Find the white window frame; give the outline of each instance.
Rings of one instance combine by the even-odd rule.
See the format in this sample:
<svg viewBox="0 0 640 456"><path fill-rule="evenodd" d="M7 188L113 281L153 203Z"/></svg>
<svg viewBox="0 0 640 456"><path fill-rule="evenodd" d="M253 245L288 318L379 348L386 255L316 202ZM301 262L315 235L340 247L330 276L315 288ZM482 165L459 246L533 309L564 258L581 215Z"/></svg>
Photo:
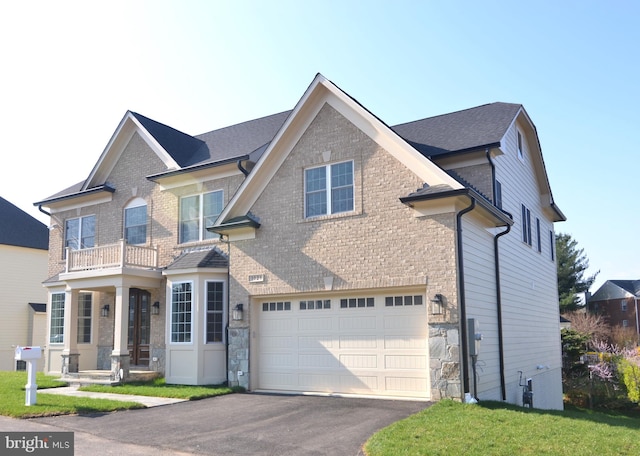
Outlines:
<svg viewBox="0 0 640 456"><path fill-rule="evenodd" d="M133 245L141 245L146 244L147 240L147 226L148 222L147 220L148 216L147 203L144 199L140 198L135 198L126 205L124 209L123 220L123 228L124 230L123 237L129 244L128 231L129 228L135 228L139 227L144 226L144 241L140 243L130 243ZM127 214L129 210L136 209L140 208L145 207L145 217L144 224L140 225L134 225L128 226L127 221Z"/></svg>
<svg viewBox="0 0 640 456"><path fill-rule="evenodd" d="M92 340L93 333L92 329L93 319L93 298L92 293L79 293L78 306L77 331L77 344L91 344ZM84 340L80 340L83 333L84 335L84 330L81 335L81 326L85 327L82 323L86 323L88 319L88 341ZM88 315L82 314L83 306L87 304L87 301L82 300L88 300Z"/></svg>
<svg viewBox="0 0 640 456"><path fill-rule="evenodd" d="M180 282L173 282L171 285L171 291L170 312L168 324L169 326L169 338L170 344L181 345L193 345L194 314L195 300L194 281L182 281ZM176 311L175 309L176 301L174 301L174 288L185 284L189 285L190 298L188 311ZM174 322L174 316L179 315L180 314L189 315L189 322ZM174 332L174 324L179 325L188 323L189 327L189 331L178 331ZM187 335L189 340L174 340L174 336Z"/></svg>
<svg viewBox="0 0 640 456"><path fill-rule="evenodd" d="M95 214L78 217L70 218L65 221L64 243L65 251L67 247L69 247L68 243L69 239L68 232L69 234L69 222L76 220L78 220L78 231L75 238L74 238L77 243L77 248L72 250L80 250L95 247L96 227L96 218ZM89 246L84 245L83 241L86 237L83 236L83 221L90 218L93 218L93 244Z"/></svg>
<svg viewBox="0 0 640 456"><path fill-rule="evenodd" d="M622 300L621 303L621 312L627 312L628 305L627 300Z"/></svg>
<svg viewBox="0 0 640 456"><path fill-rule="evenodd" d="M65 292L60 293L52 293L51 296L50 310L49 331L49 344L54 345L64 344L64 335L65 301L66 297ZM52 340L60 335L59 340ZM56 330L54 335L54 320Z"/></svg>
<svg viewBox="0 0 640 456"><path fill-rule="evenodd" d="M524 136L520 130L516 129L517 136L516 139L516 143L518 158L522 161L524 161Z"/></svg>
<svg viewBox="0 0 640 456"><path fill-rule="evenodd" d="M328 215L351 213L355 210L355 165L353 159L344 161L306 168L304 171L304 212L305 220ZM324 190L326 209L324 213L318 213L309 215L308 200L308 194L310 193L307 188L308 171L325 168L325 185ZM350 162L351 168L351 184L347 185L332 187L332 175L333 167L345 164ZM334 189L345 188L351 187L351 208L344 210L338 210L334 211L332 198ZM320 192L323 190L316 190L315 192Z"/></svg>
<svg viewBox="0 0 640 456"><path fill-rule="evenodd" d="M226 317L226 292L225 281L219 280L207 280L205 283L205 300L204 311L205 315L204 322L204 344L223 344L225 341L225 332L224 330ZM214 283L222 285L221 304L221 310L209 311L209 286ZM218 314L221 316L220 327L220 341L209 341L208 338L209 334L208 329L209 317L214 314Z"/></svg>
<svg viewBox="0 0 640 456"><path fill-rule="evenodd" d="M179 227L178 232L179 239L178 240L179 244L182 244L192 242L199 242L204 240L217 239L218 235L207 231L206 219L213 218L213 222L218 217L224 208L224 192L221 188L217 190L209 191L190 195L186 195L180 198L179 212L178 217L178 223ZM205 195L211 195L213 194L219 194L221 202L219 212L205 215L204 212L204 205L203 203ZM197 214L193 214L193 217L188 219L183 219L183 213L184 201L190 198L197 198ZM196 221L198 234L197 239L193 239L185 240L183 223Z"/></svg>

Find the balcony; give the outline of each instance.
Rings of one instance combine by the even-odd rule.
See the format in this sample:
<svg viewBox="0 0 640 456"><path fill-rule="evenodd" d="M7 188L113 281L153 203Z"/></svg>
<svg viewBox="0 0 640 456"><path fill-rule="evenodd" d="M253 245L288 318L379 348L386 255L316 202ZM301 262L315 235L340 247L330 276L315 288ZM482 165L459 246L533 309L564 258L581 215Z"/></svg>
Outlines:
<svg viewBox="0 0 640 456"><path fill-rule="evenodd" d="M66 273L116 268L158 269L158 252L156 247L147 247L127 244L123 239L119 243L78 250L72 250L67 247L66 264Z"/></svg>

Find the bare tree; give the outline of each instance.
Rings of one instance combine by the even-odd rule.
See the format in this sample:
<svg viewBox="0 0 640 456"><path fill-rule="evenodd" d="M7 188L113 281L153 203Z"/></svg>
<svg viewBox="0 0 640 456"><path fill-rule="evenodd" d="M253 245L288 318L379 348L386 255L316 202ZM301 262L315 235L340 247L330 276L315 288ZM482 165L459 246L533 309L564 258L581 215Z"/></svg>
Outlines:
<svg viewBox="0 0 640 456"><path fill-rule="evenodd" d="M572 329L580 333L588 335L591 343L595 343L597 341L609 341L611 337L611 332L606 320L603 316L584 312L577 311L563 314L563 317L570 321L571 329Z"/></svg>

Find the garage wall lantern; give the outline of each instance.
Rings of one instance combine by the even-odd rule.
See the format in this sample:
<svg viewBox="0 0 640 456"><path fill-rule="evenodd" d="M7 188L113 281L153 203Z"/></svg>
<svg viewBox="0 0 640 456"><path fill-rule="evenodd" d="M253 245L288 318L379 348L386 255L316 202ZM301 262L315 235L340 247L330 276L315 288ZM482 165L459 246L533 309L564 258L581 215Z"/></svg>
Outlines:
<svg viewBox="0 0 640 456"><path fill-rule="evenodd" d="M155 301L152 306L152 314L155 315L159 315L160 309L160 303L159 301Z"/></svg>
<svg viewBox="0 0 640 456"><path fill-rule="evenodd" d="M109 311L110 307L109 304L105 304L101 309L101 316L104 317L108 317L109 315Z"/></svg>
<svg viewBox="0 0 640 456"><path fill-rule="evenodd" d="M243 303L239 303L233 308L232 313L232 319L236 321L242 320L243 318Z"/></svg>
<svg viewBox="0 0 640 456"><path fill-rule="evenodd" d="M431 304L431 314L436 315L442 314L443 312L444 302L444 298L442 294L436 294L433 299L430 300Z"/></svg>

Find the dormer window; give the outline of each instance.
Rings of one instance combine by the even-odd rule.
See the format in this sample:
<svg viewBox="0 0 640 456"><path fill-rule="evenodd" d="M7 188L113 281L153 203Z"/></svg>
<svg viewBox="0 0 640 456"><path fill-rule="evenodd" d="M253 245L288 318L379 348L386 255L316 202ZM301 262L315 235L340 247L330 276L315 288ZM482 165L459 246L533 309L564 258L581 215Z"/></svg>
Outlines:
<svg viewBox="0 0 640 456"><path fill-rule="evenodd" d="M127 205L124 212L124 236L128 244L146 244L147 220L147 203L141 198L136 198Z"/></svg>
<svg viewBox="0 0 640 456"><path fill-rule="evenodd" d="M523 138L521 133L518 129L517 134L517 149L518 157L519 159L524 161L524 149Z"/></svg>
<svg viewBox="0 0 640 456"><path fill-rule="evenodd" d="M206 228L213 225L215 221L222 211L223 207L223 190L183 197L180 203L180 227L179 242L183 243L199 241L217 238L217 234L207 231Z"/></svg>

